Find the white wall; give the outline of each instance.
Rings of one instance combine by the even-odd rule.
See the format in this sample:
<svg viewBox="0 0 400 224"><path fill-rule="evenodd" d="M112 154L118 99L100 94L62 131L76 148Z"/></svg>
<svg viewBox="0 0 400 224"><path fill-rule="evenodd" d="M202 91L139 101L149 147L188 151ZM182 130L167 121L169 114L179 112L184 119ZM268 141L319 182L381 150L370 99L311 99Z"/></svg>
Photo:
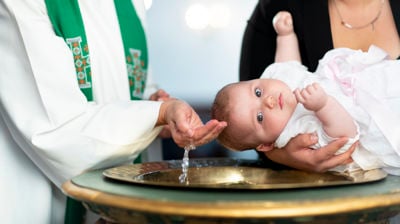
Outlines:
<svg viewBox="0 0 400 224"><path fill-rule="evenodd" d="M240 49L243 34L247 21L257 2L256 0L153 0L152 6L148 11L147 17L148 23L148 36L150 52L150 62L155 78L162 88L168 91L171 95L185 100L195 106L208 106L212 101L217 91L226 84L238 80ZM208 8L216 4L225 4L230 11L230 21L229 25L221 29L217 29L209 27L203 30L192 30L186 25L185 18L186 10L195 3L199 3Z"/></svg>

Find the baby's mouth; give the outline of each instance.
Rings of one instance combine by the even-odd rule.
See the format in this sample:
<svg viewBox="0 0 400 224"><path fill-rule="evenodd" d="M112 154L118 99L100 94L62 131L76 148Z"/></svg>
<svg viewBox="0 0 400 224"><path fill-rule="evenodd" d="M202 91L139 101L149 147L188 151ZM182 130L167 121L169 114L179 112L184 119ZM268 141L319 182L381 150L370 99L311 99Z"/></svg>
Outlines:
<svg viewBox="0 0 400 224"><path fill-rule="evenodd" d="M278 102L281 110L282 110L283 106L282 94L281 92L278 98Z"/></svg>

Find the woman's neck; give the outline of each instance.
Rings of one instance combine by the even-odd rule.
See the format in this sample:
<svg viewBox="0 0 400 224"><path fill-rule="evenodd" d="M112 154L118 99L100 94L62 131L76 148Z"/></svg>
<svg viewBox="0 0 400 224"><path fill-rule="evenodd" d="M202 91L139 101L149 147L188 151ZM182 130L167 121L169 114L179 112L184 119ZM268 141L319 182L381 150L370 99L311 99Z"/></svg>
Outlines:
<svg viewBox="0 0 400 224"><path fill-rule="evenodd" d="M388 52L388 53L392 59L396 59L400 54L400 41L389 0L329 0L329 13L333 45L334 48L345 47L353 49L367 51L370 46L373 45L377 46Z"/></svg>

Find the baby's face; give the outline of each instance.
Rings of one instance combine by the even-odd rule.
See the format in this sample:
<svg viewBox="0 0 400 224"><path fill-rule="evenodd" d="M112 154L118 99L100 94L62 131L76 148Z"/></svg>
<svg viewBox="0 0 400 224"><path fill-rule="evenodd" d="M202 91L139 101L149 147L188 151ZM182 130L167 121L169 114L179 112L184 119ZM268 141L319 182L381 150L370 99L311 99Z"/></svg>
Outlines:
<svg viewBox="0 0 400 224"><path fill-rule="evenodd" d="M245 139L243 141L259 144L267 144L271 145L278 137L283 130L295 109L297 101L291 89L284 82L273 79L258 79L244 82L242 82L234 86L228 91L232 99L228 106L232 109L231 114L231 122L233 126L241 130Z"/></svg>

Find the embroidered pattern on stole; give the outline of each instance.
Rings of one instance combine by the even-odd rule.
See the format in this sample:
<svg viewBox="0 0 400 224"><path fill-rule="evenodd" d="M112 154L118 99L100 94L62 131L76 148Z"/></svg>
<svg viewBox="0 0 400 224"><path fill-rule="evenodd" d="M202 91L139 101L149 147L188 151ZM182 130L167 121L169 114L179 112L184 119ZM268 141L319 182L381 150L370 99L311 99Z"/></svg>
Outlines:
<svg viewBox="0 0 400 224"><path fill-rule="evenodd" d="M80 11L78 0L45 0L49 16L56 34L64 39L66 43L71 50L74 62L79 87L88 101L93 101L93 89L89 47L87 41L84 25ZM131 100L142 100L147 78L147 63L148 65L147 45L143 27L134 7L131 0L116 0L114 1L122 38L124 48L127 73L130 89L130 96Z"/></svg>
<svg viewBox="0 0 400 224"><path fill-rule="evenodd" d="M128 76L129 80L129 84L131 91L131 96L137 98L142 99L145 86L145 82L147 77L147 71L144 67L144 62L141 58L141 51L139 50L130 48L129 50L130 52L130 56L127 56L126 62L127 64Z"/></svg>
<svg viewBox="0 0 400 224"><path fill-rule="evenodd" d="M75 68L78 82L80 88L83 89L92 88L91 78L90 61L89 52L87 44L86 45L82 47L81 42L82 44L82 39L79 35L79 37L71 38L66 38L66 42L70 48L73 54Z"/></svg>

